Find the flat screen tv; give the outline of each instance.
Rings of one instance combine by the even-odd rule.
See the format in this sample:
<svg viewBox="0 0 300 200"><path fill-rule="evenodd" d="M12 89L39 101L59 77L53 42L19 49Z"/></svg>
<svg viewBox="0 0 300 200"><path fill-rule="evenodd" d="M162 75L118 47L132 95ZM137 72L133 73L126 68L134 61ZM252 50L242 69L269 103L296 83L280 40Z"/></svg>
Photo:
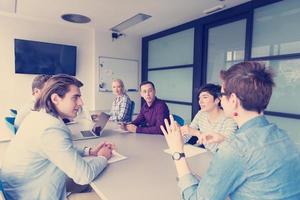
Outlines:
<svg viewBox="0 0 300 200"><path fill-rule="evenodd" d="M25 40L19 39L15 39L15 73L30 74L45 74L52 75L61 73L68 74L74 76L76 75L76 46L65 45L61 44L48 43L42 42Z"/></svg>

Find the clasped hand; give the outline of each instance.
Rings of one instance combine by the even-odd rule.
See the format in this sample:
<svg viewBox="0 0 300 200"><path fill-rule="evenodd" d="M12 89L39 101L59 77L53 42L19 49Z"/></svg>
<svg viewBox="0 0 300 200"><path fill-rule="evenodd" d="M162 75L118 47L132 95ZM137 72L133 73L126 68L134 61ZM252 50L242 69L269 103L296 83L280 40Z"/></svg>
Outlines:
<svg viewBox="0 0 300 200"><path fill-rule="evenodd" d="M92 156L103 156L107 159L110 159L112 156L112 150L113 150L117 147L113 144L108 142L106 142L98 144L95 148L91 148L89 154Z"/></svg>

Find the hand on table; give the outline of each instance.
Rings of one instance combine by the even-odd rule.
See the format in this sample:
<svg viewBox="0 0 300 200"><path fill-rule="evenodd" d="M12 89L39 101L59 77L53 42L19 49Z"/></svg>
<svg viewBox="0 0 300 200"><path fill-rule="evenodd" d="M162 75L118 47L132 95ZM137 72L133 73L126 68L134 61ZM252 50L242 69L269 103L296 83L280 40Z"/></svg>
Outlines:
<svg viewBox="0 0 300 200"><path fill-rule="evenodd" d="M90 155L95 156L103 156L108 159L111 158L112 154L112 150L114 150L116 148L114 144L107 142L103 142L105 143L98 144L95 148L91 148L90 151Z"/></svg>
<svg viewBox="0 0 300 200"><path fill-rule="evenodd" d="M137 127L136 125L132 124L127 124L126 127L127 131L134 133L136 133Z"/></svg>

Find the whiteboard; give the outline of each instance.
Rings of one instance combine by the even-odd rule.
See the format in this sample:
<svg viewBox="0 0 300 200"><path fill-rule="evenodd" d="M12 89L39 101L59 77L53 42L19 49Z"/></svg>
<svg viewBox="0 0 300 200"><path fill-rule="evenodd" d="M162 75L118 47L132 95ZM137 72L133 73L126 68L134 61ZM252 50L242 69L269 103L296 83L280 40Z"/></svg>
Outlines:
<svg viewBox="0 0 300 200"><path fill-rule="evenodd" d="M130 59L113 58L100 56L99 59L99 91L104 92L111 92L111 88L112 82L115 79L120 79L124 82L125 88L128 91L138 91L139 79L138 81L139 75L138 60Z"/></svg>

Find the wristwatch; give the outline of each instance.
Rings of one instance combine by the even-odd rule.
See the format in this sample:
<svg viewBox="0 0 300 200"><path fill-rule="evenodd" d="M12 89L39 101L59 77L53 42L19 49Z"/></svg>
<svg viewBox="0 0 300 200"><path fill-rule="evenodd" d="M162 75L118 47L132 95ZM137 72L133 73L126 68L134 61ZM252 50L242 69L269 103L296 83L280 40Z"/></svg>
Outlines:
<svg viewBox="0 0 300 200"><path fill-rule="evenodd" d="M185 157L185 153L180 152L182 153L178 152L174 152L172 156L172 159L175 160L179 160L183 157Z"/></svg>

